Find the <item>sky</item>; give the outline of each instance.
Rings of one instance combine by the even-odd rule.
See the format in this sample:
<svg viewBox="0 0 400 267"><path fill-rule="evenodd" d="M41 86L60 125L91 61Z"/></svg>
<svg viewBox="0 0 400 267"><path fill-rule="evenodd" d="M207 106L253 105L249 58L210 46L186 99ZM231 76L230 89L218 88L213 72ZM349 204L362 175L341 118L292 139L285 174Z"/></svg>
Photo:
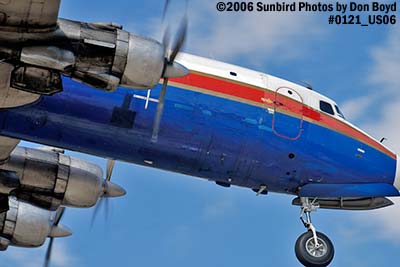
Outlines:
<svg viewBox="0 0 400 267"><path fill-rule="evenodd" d="M52 267L77 266L144 266L148 267L205 266L300 266L294 254L294 244L298 236L305 231L299 219L299 208L291 205L292 196L273 194L258 197L250 190L239 188L222 188L209 181L117 162L112 180L127 189L126 197L111 200L110 214L107 221L102 211L91 228L92 209L68 209L62 222L73 230L74 235L68 238L55 240ZM307 81L319 92L332 98L338 102L349 120L377 138L387 137L386 145L400 153L400 78L400 21L394 26L381 26L361 27L353 25L328 25L327 13L221 13L216 11L216 1L191 0L189 6L189 33L185 51L279 76L294 82ZM400 201L393 199L398 205L378 211L358 212L320 210L313 214L313 221L318 230L327 234L335 244L336 255L331 267L351 266L355 267L398 266L400 259ZM159 39L163 28L161 21L163 1L149 0L145 1L99 0L93 1L63 0L60 17L83 21L113 21L124 25L126 30ZM37 249L24 249L12 248L0 255L1 267L41 266L46 251L44 247ZM184 11L183 1L175 0L168 13L170 21ZM72 156L80 157L105 166L105 160L69 151Z"/></svg>

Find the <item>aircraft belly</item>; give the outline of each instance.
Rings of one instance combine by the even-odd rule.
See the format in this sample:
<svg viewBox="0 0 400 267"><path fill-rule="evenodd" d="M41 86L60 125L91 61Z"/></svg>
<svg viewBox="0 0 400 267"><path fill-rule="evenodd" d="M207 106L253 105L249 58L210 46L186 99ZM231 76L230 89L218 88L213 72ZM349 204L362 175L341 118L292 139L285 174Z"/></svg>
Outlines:
<svg viewBox="0 0 400 267"><path fill-rule="evenodd" d="M308 183L393 183L396 160L355 139L327 128L305 121L302 126L302 134L297 140L290 140L276 135L272 129L272 115L267 109L192 91L168 87L158 143L151 143L152 127L160 88L154 89L148 98L147 91L139 90L120 89L113 93L92 90L67 78L64 82L65 91L52 97L44 97L39 103L25 107L0 112L1 134L16 138L134 163L251 188L258 188L265 183L270 191L283 192L296 194L298 187ZM290 127L293 120L283 113L279 118L284 126Z"/></svg>

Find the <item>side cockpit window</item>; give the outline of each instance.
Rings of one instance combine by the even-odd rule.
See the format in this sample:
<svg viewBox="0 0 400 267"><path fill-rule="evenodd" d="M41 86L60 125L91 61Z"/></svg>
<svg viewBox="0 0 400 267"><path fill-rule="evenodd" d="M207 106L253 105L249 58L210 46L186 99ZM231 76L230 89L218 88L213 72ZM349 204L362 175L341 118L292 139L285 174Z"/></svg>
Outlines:
<svg viewBox="0 0 400 267"><path fill-rule="evenodd" d="M340 109L336 104L335 106L336 111L338 115L338 116L344 119L345 119L345 117L341 110Z"/></svg>
<svg viewBox="0 0 400 267"><path fill-rule="evenodd" d="M331 115L334 115L335 114L333 108L331 104L327 102L321 100L320 103L320 110Z"/></svg>

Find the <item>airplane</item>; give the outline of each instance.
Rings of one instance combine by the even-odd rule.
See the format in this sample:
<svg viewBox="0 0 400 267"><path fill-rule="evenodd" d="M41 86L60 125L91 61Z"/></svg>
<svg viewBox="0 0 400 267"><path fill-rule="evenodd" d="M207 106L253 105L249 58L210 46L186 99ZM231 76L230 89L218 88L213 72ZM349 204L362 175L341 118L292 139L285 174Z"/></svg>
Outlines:
<svg viewBox="0 0 400 267"><path fill-rule="evenodd" d="M122 161L210 180L223 187L237 186L250 189L259 195L275 192L294 196L293 205L300 206L300 217L307 231L296 240L295 251L298 259L305 267L326 267L334 258L334 246L327 236L317 231L311 220L311 213L318 209L369 210L387 207L394 204L388 197L399 196L400 180L397 156L392 150L346 120L338 105L331 99L316 92L309 86L302 86L274 76L233 65L181 52L187 33L188 15L184 15L175 33L171 34L169 24L161 42L124 31L123 26L116 23L89 23L58 18L61 0L0 0L0 191L0 249L5 250L10 246L33 248L41 246L50 238L44 265L49 266L54 239L71 235L72 231L60 223L66 207L85 208L95 206L101 198L124 196L125 190L111 181L115 161ZM101 167L85 160L64 155L64 148L109 159L105 176ZM44 145L38 149L18 146L21 140ZM170 4L166 1L163 17Z"/></svg>

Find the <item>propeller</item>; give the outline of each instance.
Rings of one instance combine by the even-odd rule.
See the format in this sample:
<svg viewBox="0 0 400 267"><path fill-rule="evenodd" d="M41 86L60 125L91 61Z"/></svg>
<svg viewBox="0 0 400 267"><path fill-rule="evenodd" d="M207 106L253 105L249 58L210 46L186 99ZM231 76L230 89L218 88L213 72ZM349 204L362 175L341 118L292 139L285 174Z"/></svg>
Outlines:
<svg viewBox="0 0 400 267"><path fill-rule="evenodd" d="M166 14L170 3L170 0L166 0L165 3L164 7L163 12L162 20L165 21Z"/></svg>
<svg viewBox="0 0 400 267"><path fill-rule="evenodd" d="M60 207L56 212L55 218L54 218L52 227L48 236L49 236L50 240L47 249L45 259L44 267L49 267L51 256L53 246L54 238L65 237L72 235L72 234L71 230L64 226L59 224L59 223L63 216L65 212L65 207Z"/></svg>
<svg viewBox="0 0 400 267"><path fill-rule="evenodd" d="M185 42L187 34L188 21L187 16L187 6L188 4L186 0L186 8L185 13L183 17L180 22L179 26L173 40L172 39L170 28L170 25L167 26L163 37L162 43L164 47L165 51L165 65L164 70L162 74L163 82L153 126L152 142L158 142L158 135L160 128L161 119L164 108L165 98L167 86L168 86L169 78L180 77L186 76L189 72L189 70L175 61L177 56L181 50ZM163 21L165 21L166 14L169 8L170 0L166 0L163 12Z"/></svg>
<svg viewBox="0 0 400 267"><path fill-rule="evenodd" d="M109 202L108 198L121 196L126 194L126 191L118 185L111 183L111 179L115 164L115 160L108 160L107 162L106 171L106 175L103 184L104 191L100 199L95 207L92 217L91 224L92 227L99 211L101 206L104 206L105 210L105 216L106 220L108 219L109 207Z"/></svg>

